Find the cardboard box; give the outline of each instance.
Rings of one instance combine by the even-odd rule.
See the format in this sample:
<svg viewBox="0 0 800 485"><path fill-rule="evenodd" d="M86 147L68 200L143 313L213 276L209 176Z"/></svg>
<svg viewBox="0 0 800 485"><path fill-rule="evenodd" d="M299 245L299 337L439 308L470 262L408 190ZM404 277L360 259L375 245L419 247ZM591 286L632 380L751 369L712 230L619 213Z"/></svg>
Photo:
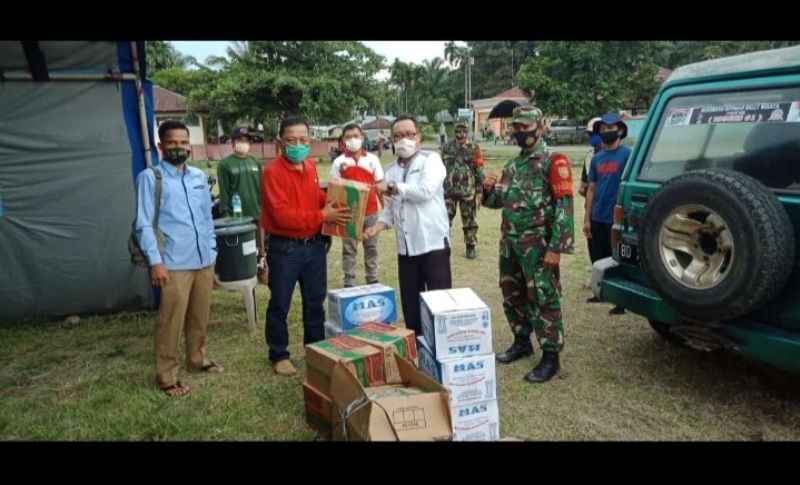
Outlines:
<svg viewBox="0 0 800 485"><path fill-rule="evenodd" d="M495 354L443 360L437 361L423 336L418 336L418 355L419 369L444 386L449 392L449 405L458 406L496 399Z"/></svg>
<svg viewBox="0 0 800 485"><path fill-rule="evenodd" d="M452 423L445 389L429 377L415 369L414 365L396 354L393 354L405 387L418 388L425 392L419 394L405 395L375 396L371 399L368 392L355 375L343 362L337 362L333 373L331 398L333 403L334 417L332 437L334 441L450 441L452 437Z"/></svg>
<svg viewBox="0 0 800 485"><path fill-rule="evenodd" d="M492 353L492 331L490 309L470 288L439 290L420 293L422 328L425 339L437 360L478 355L487 355Z"/></svg>
<svg viewBox="0 0 800 485"><path fill-rule="evenodd" d="M322 230L322 234L340 237L357 239L361 237L364 221L367 201L370 190L370 185L363 183L345 179L337 179L329 181L327 189L327 202L333 202L334 207L347 207L350 209L351 221L344 226L331 223L323 223Z"/></svg>
<svg viewBox="0 0 800 485"><path fill-rule="evenodd" d="M325 339L329 339L337 336L343 333L343 329L340 326L329 320L324 321Z"/></svg>
<svg viewBox="0 0 800 485"><path fill-rule="evenodd" d="M307 383L330 397L331 379L335 365L341 361L346 367L350 368L361 384L365 387L385 385L384 365L382 352L360 340L342 334L336 337L307 345L305 349L305 358L307 366Z"/></svg>
<svg viewBox="0 0 800 485"><path fill-rule="evenodd" d="M311 427L323 433L328 433L331 431L332 417L332 402L330 397L312 386L305 380L302 385L303 391L305 414L307 424Z"/></svg>
<svg viewBox="0 0 800 485"><path fill-rule="evenodd" d="M398 384L402 382L395 360L391 355L395 353L412 362L416 365L418 356L415 331L391 325L374 322L366 322L353 329L345 331L345 334L362 341L380 350L383 354L385 380L387 384Z"/></svg>
<svg viewBox="0 0 800 485"><path fill-rule="evenodd" d="M479 403L474 403L463 406L456 406L451 409L453 426L453 441L499 441L499 410L497 400L490 400Z"/></svg>
<svg viewBox="0 0 800 485"><path fill-rule="evenodd" d="M394 288L380 284L372 284L363 286L333 290L328 290L328 308L330 321L344 330L349 330L365 322L371 321L388 324L393 323L397 320L397 308Z"/></svg>

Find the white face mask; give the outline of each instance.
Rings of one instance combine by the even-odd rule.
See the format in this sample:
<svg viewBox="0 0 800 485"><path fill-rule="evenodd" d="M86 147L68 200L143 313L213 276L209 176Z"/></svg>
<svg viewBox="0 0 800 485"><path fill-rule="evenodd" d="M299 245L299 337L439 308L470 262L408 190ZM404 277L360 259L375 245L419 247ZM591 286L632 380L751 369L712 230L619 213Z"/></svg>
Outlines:
<svg viewBox="0 0 800 485"><path fill-rule="evenodd" d="M345 145L348 151L352 152L356 152L361 149L362 145L362 139L360 138L354 138L346 140Z"/></svg>
<svg viewBox="0 0 800 485"><path fill-rule="evenodd" d="M415 141L404 138L394 144L396 153L399 157L404 158L409 158L415 154L417 150Z"/></svg>
<svg viewBox="0 0 800 485"><path fill-rule="evenodd" d="M234 148L235 152L242 155L248 153L250 148L250 144L246 142L237 142Z"/></svg>

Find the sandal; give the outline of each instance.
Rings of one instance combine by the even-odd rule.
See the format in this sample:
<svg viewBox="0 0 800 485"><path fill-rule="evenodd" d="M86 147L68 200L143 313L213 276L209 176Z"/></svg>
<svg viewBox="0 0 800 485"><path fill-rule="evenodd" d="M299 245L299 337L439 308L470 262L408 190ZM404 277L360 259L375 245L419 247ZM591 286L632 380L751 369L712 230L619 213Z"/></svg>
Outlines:
<svg viewBox="0 0 800 485"><path fill-rule="evenodd" d="M208 364L207 364L200 368L200 371L204 372L213 373L220 373L224 371L224 368L218 364L213 362L212 362Z"/></svg>
<svg viewBox="0 0 800 485"><path fill-rule="evenodd" d="M189 387L184 385L181 381L177 381L175 384L168 386L162 387L161 390L169 397L174 397L186 395L189 391Z"/></svg>

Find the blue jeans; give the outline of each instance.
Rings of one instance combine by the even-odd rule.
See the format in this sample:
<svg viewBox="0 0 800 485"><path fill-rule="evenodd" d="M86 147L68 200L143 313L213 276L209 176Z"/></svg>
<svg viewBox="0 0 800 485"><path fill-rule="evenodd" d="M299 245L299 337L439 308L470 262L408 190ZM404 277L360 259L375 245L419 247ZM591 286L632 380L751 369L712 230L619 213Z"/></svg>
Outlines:
<svg viewBox="0 0 800 485"><path fill-rule="evenodd" d="M290 354L287 349L289 336L287 319L295 287L299 283L302 301L302 315L304 330L304 346L324 339L324 323L325 319L324 302L327 290L327 269L325 243L321 238L303 242L271 234L267 257L269 271L268 278L268 285L271 294L266 313L266 340L269 351L269 360L274 363L290 358Z"/></svg>

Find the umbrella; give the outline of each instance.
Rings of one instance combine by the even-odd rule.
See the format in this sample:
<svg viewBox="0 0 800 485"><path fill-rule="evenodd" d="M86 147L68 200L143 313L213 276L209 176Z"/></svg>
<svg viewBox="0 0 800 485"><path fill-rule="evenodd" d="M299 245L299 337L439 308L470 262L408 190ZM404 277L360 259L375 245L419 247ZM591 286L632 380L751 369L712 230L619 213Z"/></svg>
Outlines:
<svg viewBox="0 0 800 485"><path fill-rule="evenodd" d="M516 101L510 100L504 100L496 105L489 114L487 119L500 118L508 118L512 117L513 109L522 105Z"/></svg>

